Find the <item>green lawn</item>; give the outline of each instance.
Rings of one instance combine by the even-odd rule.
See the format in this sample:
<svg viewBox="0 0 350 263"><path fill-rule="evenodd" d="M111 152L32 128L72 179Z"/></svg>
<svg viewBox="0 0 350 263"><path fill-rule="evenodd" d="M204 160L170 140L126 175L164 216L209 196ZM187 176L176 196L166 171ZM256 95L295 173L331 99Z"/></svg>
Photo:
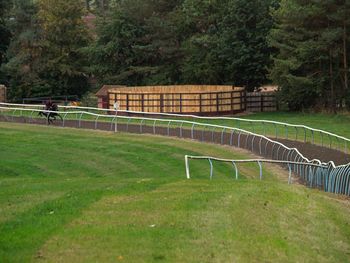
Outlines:
<svg viewBox="0 0 350 263"><path fill-rule="evenodd" d="M192 180L185 180L184 154L205 154L227 158L249 158L248 153L226 147L190 141L152 136L145 136L4 123L0 123L0 262L203 262L350 262L350 204L348 200L296 184L286 185L287 174L278 167L264 165L264 181L258 180L258 169L256 165L240 166L240 177L237 182L234 178L232 166L214 163L214 180L209 180L209 165L207 161L190 161Z"/></svg>

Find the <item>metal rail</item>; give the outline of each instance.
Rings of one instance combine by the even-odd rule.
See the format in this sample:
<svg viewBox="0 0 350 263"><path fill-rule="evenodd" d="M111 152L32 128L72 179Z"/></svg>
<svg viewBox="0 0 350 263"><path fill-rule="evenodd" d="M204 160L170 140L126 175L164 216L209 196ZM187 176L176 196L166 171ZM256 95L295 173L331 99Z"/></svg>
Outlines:
<svg viewBox="0 0 350 263"><path fill-rule="evenodd" d="M73 110L71 109L94 111L99 112L103 112L106 114L116 114L117 112L121 113L145 116L160 116L178 118L190 118L204 120L230 120L235 121L237 128L240 128L241 123L246 123L250 124L252 131L255 132L256 127L255 123L259 124L263 131L262 133L265 137L267 134L266 124L272 124L274 131L274 135L276 139L289 139L300 140L324 146L327 146L332 149L336 149L346 153L350 153L350 139L330 132L319 129L317 129L304 125L292 124L268 120L253 120L241 118L229 117L207 117L194 115L184 114L160 113L150 112L130 111L122 110L116 111L112 109L103 109L91 107L69 106L59 106L60 109L67 110ZM44 105L19 104L7 103L0 103L0 106L8 106L36 108L43 109ZM296 132L292 139L288 128L291 128ZM283 128L283 134L278 132ZM316 140L316 136L319 136L318 140Z"/></svg>
<svg viewBox="0 0 350 263"><path fill-rule="evenodd" d="M73 123L70 127L84 128L84 124L92 124L92 128L100 128L104 122L109 126L111 131L130 131L131 126L139 127L138 131L146 133L177 136L178 137L195 139L201 141L206 136L211 142L244 148L260 155L268 159L287 162L305 163L305 165L295 164L292 165L292 171L300 176L301 179L311 184L311 186L324 187L326 191L350 195L348 188L343 185L349 185L350 164L345 165L335 166L334 162L324 163L317 159L310 160L304 156L295 148L290 148L279 142L265 136L241 129L237 128L219 125L202 123L178 119L167 119L140 117L98 114L84 111L66 111L61 113L63 119L61 125L66 127L68 120ZM30 122L34 122L37 120L32 115L41 111L40 109L26 108L0 107L0 116L4 116L6 121L13 121L17 113ZM315 177L305 169L306 165L313 166L312 164L327 166L327 174L325 174L323 180L319 179L315 182L308 177ZM332 180L329 184L324 178L334 177L341 181L334 185ZM107 122L98 121L103 117ZM51 111L45 111L47 112L58 113ZM27 112L27 115L22 113ZM131 120L134 123L130 124Z"/></svg>
<svg viewBox="0 0 350 263"><path fill-rule="evenodd" d="M185 161L186 175L187 179L190 179L190 172L189 159L200 160L208 160L210 165L210 179L212 179L214 171L213 165L213 161L229 163L233 165L235 178L237 181L239 172L237 164L240 163L257 163L259 167L259 177L262 181L263 175L262 163L269 163L282 165L286 165L289 172L288 180L288 184L292 184L292 174L294 174L303 180L307 186L322 189L327 192L333 192L331 193L350 195L350 164L343 166L339 166L335 168L332 167L331 163L325 164L318 164L320 163L294 161L259 159L248 159L242 160L226 159L208 156L199 156L185 155Z"/></svg>

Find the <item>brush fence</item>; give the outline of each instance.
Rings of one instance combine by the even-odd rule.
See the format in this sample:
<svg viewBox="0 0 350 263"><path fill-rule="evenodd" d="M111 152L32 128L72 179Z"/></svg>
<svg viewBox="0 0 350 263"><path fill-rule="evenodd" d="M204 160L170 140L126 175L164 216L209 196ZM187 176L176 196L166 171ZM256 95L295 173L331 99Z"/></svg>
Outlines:
<svg viewBox="0 0 350 263"><path fill-rule="evenodd" d="M108 92L108 108L113 109L115 102L118 102L120 110L162 113L192 113L210 115L234 113L245 111L245 93L244 88L229 86L192 85L184 85L182 86L154 86L132 87L111 88Z"/></svg>

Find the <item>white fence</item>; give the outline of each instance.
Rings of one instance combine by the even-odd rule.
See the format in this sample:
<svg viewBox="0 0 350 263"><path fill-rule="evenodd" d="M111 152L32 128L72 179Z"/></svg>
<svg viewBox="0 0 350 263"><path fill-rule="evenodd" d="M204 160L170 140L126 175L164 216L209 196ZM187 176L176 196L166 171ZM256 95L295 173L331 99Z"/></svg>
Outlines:
<svg viewBox="0 0 350 263"><path fill-rule="evenodd" d="M346 153L350 152L350 139L324 130L314 128L304 125L299 125L267 120L255 120L231 117L207 117L192 115L173 114L165 113L155 113L132 111L118 111L118 114L146 117L144 116L156 116L170 118L190 118L196 120L207 120L214 121L227 120L235 122L233 127L251 131L254 133L259 133L258 131L260 128L260 134L278 139L286 139L307 142L339 150ZM82 110L97 113L101 113L115 115L117 111L90 107L66 106L59 106L59 109L65 111L71 110L78 111ZM44 105L18 104L0 103L0 106L7 107L38 109L43 109Z"/></svg>
<svg viewBox="0 0 350 263"><path fill-rule="evenodd" d="M350 179L350 164L336 166L334 162L324 163L317 159L310 160L304 156L295 148L290 148L279 142L265 136L238 128L212 124L176 119L168 119L126 116L108 115L82 111L64 111L59 112L62 116L61 126L65 127L68 121L70 125L78 128L87 123L93 124L93 128L97 129L99 125L109 126L111 130L116 131L120 130L128 132L130 127L137 128L140 133L149 133L203 140L204 135L211 137L213 142L215 137L217 143L225 144L247 149L271 160L283 161L292 164L292 172L298 176L307 184L312 187L317 187L329 192L350 195L349 189ZM11 121L17 118L22 118L29 121L35 121L34 114L43 111L39 109L31 107L11 107L0 107L0 117L2 116L4 120ZM316 165L323 168L316 174L313 170ZM105 122L99 122L102 118Z"/></svg>

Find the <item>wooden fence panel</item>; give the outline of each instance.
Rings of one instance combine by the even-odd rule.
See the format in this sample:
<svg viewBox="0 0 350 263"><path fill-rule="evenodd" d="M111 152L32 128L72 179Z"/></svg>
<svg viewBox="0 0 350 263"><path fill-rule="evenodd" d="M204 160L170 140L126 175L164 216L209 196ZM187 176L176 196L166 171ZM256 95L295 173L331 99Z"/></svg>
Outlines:
<svg viewBox="0 0 350 263"><path fill-rule="evenodd" d="M153 88L159 91L165 91L165 87L145 87L142 90L141 87L133 88L126 93L123 88L113 89L108 93L109 108L113 109L113 105L115 101L118 101L120 110L124 110L150 112L185 113L208 114L214 115L221 114L229 114L243 111L245 107L244 89L240 88L235 88L231 86L225 86L228 91L214 92L208 91L209 88L214 87L214 91L223 86L197 86L193 88L198 92L193 92L193 90L182 92L180 88L176 86L178 92L174 93L150 93L144 91L149 91ZM170 86L169 90L174 90L174 88ZM182 90L185 86L181 86Z"/></svg>
<svg viewBox="0 0 350 263"><path fill-rule="evenodd" d="M274 92L250 92L252 93L247 93L246 98L246 107L248 111L257 112L264 112L277 111L278 109L278 104L276 98L276 93Z"/></svg>
<svg viewBox="0 0 350 263"><path fill-rule="evenodd" d="M0 102L6 102L6 87L4 85L0 85Z"/></svg>

